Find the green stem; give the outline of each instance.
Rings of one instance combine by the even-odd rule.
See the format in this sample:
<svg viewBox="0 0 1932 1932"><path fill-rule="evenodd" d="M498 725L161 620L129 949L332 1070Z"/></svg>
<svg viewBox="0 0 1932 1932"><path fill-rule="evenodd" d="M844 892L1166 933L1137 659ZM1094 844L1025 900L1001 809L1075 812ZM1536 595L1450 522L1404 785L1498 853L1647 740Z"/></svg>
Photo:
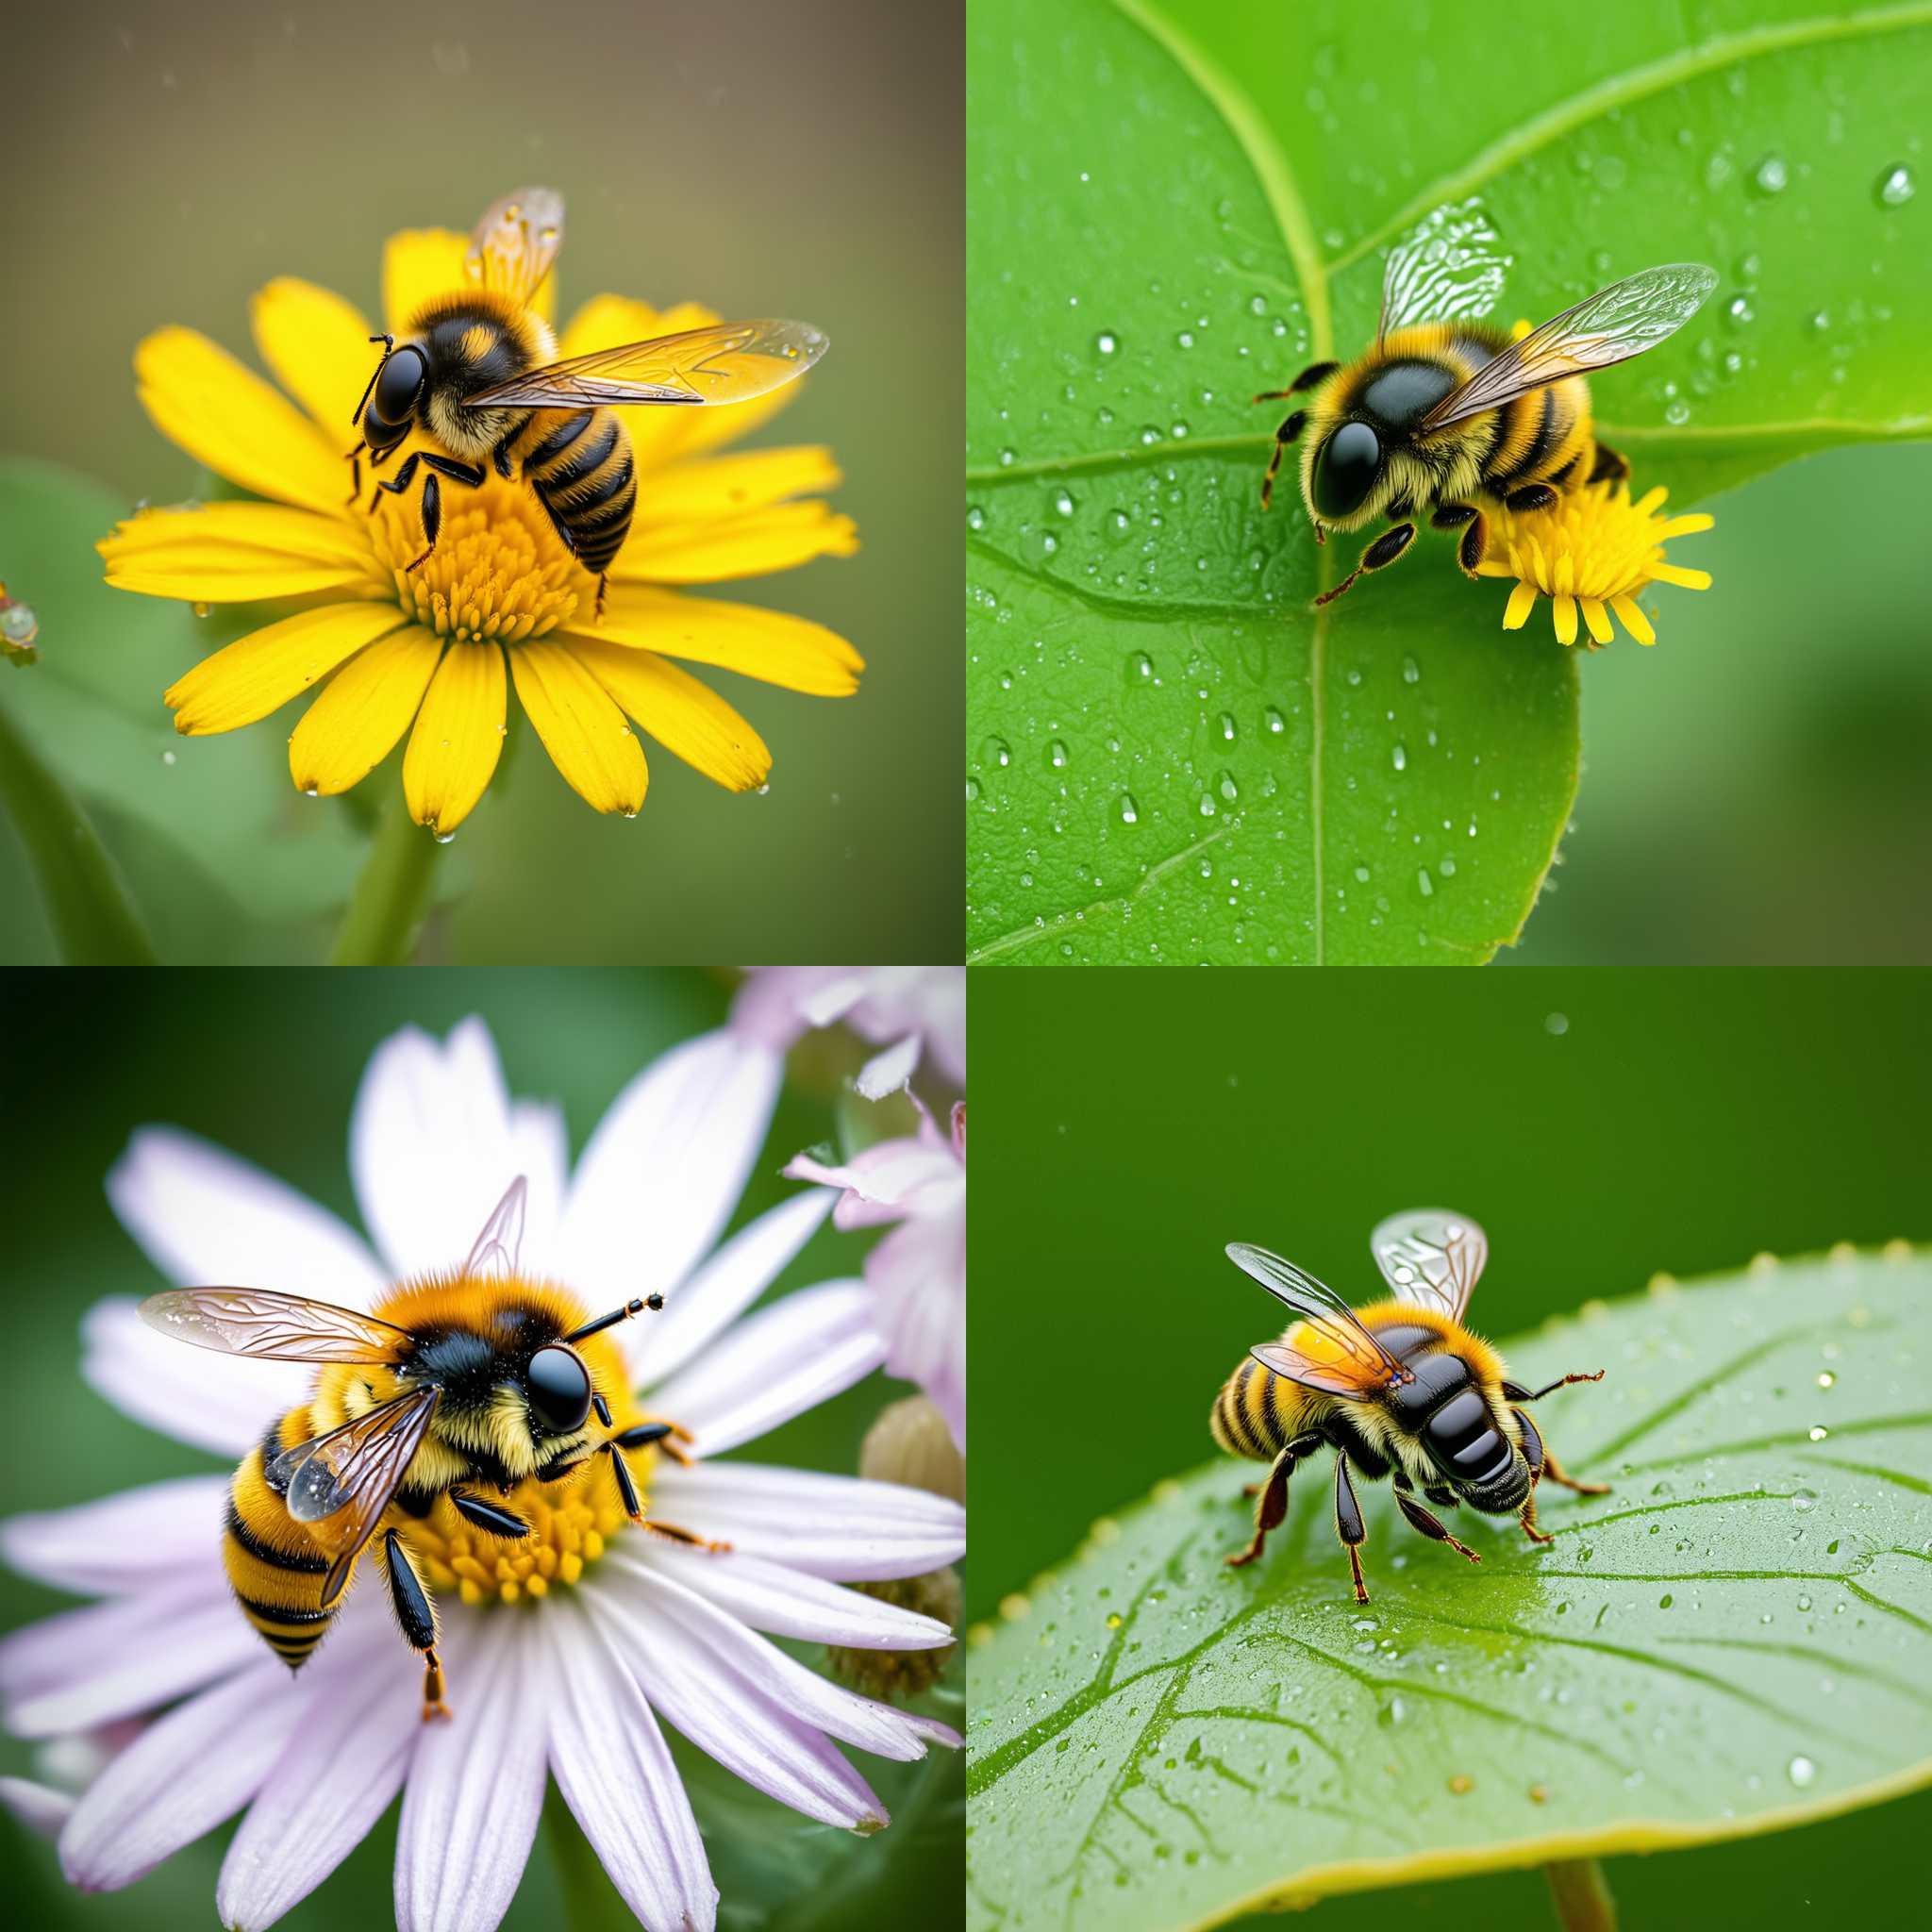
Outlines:
<svg viewBox="0 0 1932 1932"><path fill-rule="evenodd" d="M88 815L0 707L0 799L22 839L64 963L75 965L157 965L157 953L115 865L101 843Z"/></svg>
<svg viewBox="0 0 1932 1932"><path fill-rule="evenodd" d="M1565 1932L1616 1932L1617 1919L1616 1907L1600 1863L1597 1859L1554 1860L1543 1867L1559 1924Z"/></svg>
<svg viewBox="0 0 1932 1932"><path fill-rule="evenodd" d="M593 1847L580 1829L554 1783L546 1790L543 1811L546 1831L564 1900L565 1923L572 1932L636 1932L637 1920L607 1876Z"/></svg>
<svg viewBox="0 0 1932 1932"><path fill-rule="evenodd" d="M426 907L439 844L429 832L411 820L400 784L395 788L357 884L329 960L333 965L399 965L409 961Z"/></svg>

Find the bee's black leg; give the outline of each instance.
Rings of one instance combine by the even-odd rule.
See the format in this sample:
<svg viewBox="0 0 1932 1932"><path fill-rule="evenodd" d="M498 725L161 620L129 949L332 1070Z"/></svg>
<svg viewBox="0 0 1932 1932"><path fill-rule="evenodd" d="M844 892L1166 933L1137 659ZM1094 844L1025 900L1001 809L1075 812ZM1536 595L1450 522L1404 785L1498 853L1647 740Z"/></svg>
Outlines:
<svg viewBox="0 0 1932 1932"><path fill-rule="evenodd" d="M509 453L510 447L523 432L524 425L520 425L501 440L491 452L491 458L500 476L509 481L512 476Z"/></svg>
<svg viewBox="0 0 1932 1932"><path fill-rule="evenodd" d="M393 478L378 481L370 500L369 512L373 514L378 505L380 493L403 494L412 483L421 457L419 451L407 458ZM384 459L372 456L371 461L373 470Z"/></svg>
<svg viewBox="0 0 1932 1932"><path fill-rule="evenodd" d="M595 599L593 617L600 620L604 609L608 587L608 574L600 573Z"/></svg>
<svg viewBox="0 0 1932 1932"><path fill-rule="evenodd" d="M1261 1554L1267 1535L1284 1520L1287 1505L1288 1484L1299 1459L1322 1445L1322 1437L1310 1433L1291 1441L1277 1455L1265 1480L1259 1485L1245 1486L1244 1493L1257 1496L1252 1539L1245 1548L1224 1558L1228 1567L1241 1567L1257 1559Z"/></svg>
<svg viewBox="0 0 1932 1932"><path fill-rule="evenodd" d="M366 448L366 442L358 442L355 449L348 454L346 459L350 461L352 468L352 488L344 507L352 507L359 496L360 477L361 473L360 457Z"/></svg>
<svg viewBox="0 0 1932 1932"><path fill-rule="evenodd" d="M1430 526L1438 530L1459 529L1479 516L1476 506L1465 503L1451 503L1442 505L1433 511L1429 519Z"/></svg>
<svg viewBox="0 0 1932 1932"><path fill-rule="evenodd" d="M1442 529L1464 528L1457 551L1458 565L1467 576L1474 578L1487 548L1486 521L1474 505L1451 504L1440 507L1430 517L1432 527Z"/></svg>
<svg viewBox="0 0 1932 1932"><path fill-rule="evenodd" d="M1591 1373L1572 1373L1534 1391L1524 1389L1519 1385L1507 1381L1503 1385L1503 1392L1508 1400L1518 1403L1541 1400L1562 1387L1576 1383L1601 1381L1606 1372L1599 1371Z"/></svg>
<svg viewBox="0 0 1932 1932"><path fill-rule="evenodd" d="M1629 462L1621 453L1599 442L1595 446L1595 458L1587 481L1591 483L1607 480L1614 482L1627 477L1629 474Z"/></svg>
<svg viewBox="0 0 1932 1932"><path fill-rule="evenodd" d="M1452 1535L1443 1524L1410 1494L1399 1489L1395 1493L1398 1507L1412 1527L1432 1540L1445 1542L1472 1562L1480 1562L1480 1557Z"/></svg>
<svg viewBox="0 0 1932 1932"><path fill-rule="evenodd" d="M1336 1475L1334 1503L1336 1530L1349 1556L1355 1598L1357 1603L1368 1603L1369 1598L1358 1556L1358 1547L1365 1540L1365 1524L1348 1471L1348 1460L1346 1453L1338 1449L1336 1459Z"/></svg>
<svg viewBox="0 0 1932 1932"><path fill-rule="evenodd" d="M1568 1474L1555 1457L1545 1449L1543 1472L1550 1479L1579 1493L1586 1494L1602 1494L1610 1492L1610 1485L1578 1481Z"/></svg>
<svg viewBox="0 0 1932 1932"><path fill-rule="evenodd" d="M458 1491L450 1491L450 1500L457 1512L474 1525L500 1538L516 1539L529 1535L529 1525L513 1513Z"/></svg>
<svg viewBox="0 0 1932 1932"><path fill-rule="evenodd" d="M1546 1458L1545 1447L1540 1433L1527 1414L1520 1408L1512 1408L1511 1413L1522 1434L1522 1452L1529 1466L1533 1484L1540 1479L1544 1471Z"/></svg>
<svg viewBox="0 0 1932 1932"><path fill-rule="evenodd" d="M1557 491L1543 483L1535 483L1524 487L1510 493L1504 499L1506 506L1511 512L1520 514L1552 508L1559 500Z"/></svg>
<svg viewBox="0 0 1932 1932"><path fill-rule="evenodd" d="M1445 1485L1433 1485L1425 1487L1424 1493L1429 1503L1439 1507L1456 1508L1460 1507L1460 1499Z"/></svg>
<svg viewBox="0 0 1932 1932"><path fill-rule="evenodd" d="M1304 392L1324 381L1341 365L1330 359L1309 365L1283 391L1263 392L1255 396L1255 402L1285 399L1294 394Z"/></svg>
<svg viewBox="0 0 1932 1932"><path fill-rule="evenodd" d="M452 1715L443 1700L443 1680L435 1647L437 1634L434 1607L408 1552L398 1533L391 1528L384 1536L385 1569L395 1613L406 1641L425 1656L424 1722Z"/></svg>
<svg viewBox="0 0 1932 1932"><path fill-rule="evenodd" d="M727 1554L733 1549L729 1541L706 1539L687 1529L652 1519L640 1519L642 1527L654 1534L687 1546L700 1548L711 1554Z"/></svg>
<svg viewBox="0 0 1932 1932"><path fill-rule="evenodd" d="M420 503L420 510L425 547L406 568L411 574L433 555L440 530L441 515L441 489L437 475L433 472L425 476Z"/></svg>
<svg viewBox="0 0 1932 1932"><path fill-rule="evenodd" d="M1306 411L1295 411L1277 427L1274 444L1264 477L1261 493L1261 502L1264 511L1270 507L1274 481L1281 462L1284 449L1299 438L1306 424Z"/></svg>
<svg viewBox="0 0 1932 1932"><path fill-rule="evenodd" d="M1331 602L1348 591L1361 575L1385 568L1404 554L1414 539L1416 532L1413 523L1404 522L1376 539L1363 553L1356 569L1339 584L1318 596L1314 602L1319 606Z"/></svg>
<svg viewBox="0 0 1932 1932"><path fill-rule="evenodd" d="M487 473L483 465L461 462L456 459L421 451L422 459L426 467L452 481L461 483L470 488L480 488L485 481Z"/></svg>

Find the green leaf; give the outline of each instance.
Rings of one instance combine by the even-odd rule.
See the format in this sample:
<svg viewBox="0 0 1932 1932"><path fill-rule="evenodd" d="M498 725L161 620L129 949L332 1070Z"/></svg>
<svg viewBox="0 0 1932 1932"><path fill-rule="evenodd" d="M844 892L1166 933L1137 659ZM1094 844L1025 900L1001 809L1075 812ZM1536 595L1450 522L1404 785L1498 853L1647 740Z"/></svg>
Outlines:
<svg viewBox="0 0 1932 1932"><path fill-rule="evenodd" d="M1888 1252L1755 1266L1745 1274L1600 1306L1505 1348L1511 1374L1534 1386L1570 1371L1607 1369L1605 1382L1562 1390L1535 1411L1551 1447L1573 1474L1614 1485L1609 1496L1578 1497L1545 1481L1537 1497L1551 1546L1530 1546L1508 1520L1451 1516L1480 1565L1407 1530L1382 1484L1363 1484L1370 1604L1356 1605L1334 1528L1328 1457L1295 1477L1287 1519L1254 1567L1231 1572L1221 1559L1247 1540L1246 1467L1224 1460L1172 1482L1095 1530L1072 1562L972 1657L970 1888L975 1925L1130 1932L1213 1923L1241 1910L1476 1871L1697 1843L1785 1828L1932 1783L1932 1425L1922 1387L1932 1255Z"/></svg>
<svg viewBox="0 0 1932 1932"><path fill-rule="evenodd" d="M1502 634L1503 585L1467 586L1439 539L1320 614L1309 600L1353 562L1356 542L1314 548L1292 490L1264 517L1257 494L1274 427L1247 400L1372 336L1385 245L1433 208L1478 193L1517 262L1506 304L1539 319L1635 266L1679 258L1710 260L1724 279L1705 314L1669 344L1597 383L1607 437L1684 502L1831 443L1932 434L1932 400L1911 325L1932 297L1925 193L1888 200L1880 184L1922 168L1908 87L1932 53L1932 9L1922 4L1819 17L1816 4L1709 8L1710 37L1687 50L1675 5L1513 20L1509 35L1394 33L1374 9L1079 0L1050 9L977 0L969 22L969 944L975 961L1438 962L1486 958L1521 931L1568 815L1578 773L1577 665L1542 623ZM1695 606L1663 591L1665 645Z"/></svg>

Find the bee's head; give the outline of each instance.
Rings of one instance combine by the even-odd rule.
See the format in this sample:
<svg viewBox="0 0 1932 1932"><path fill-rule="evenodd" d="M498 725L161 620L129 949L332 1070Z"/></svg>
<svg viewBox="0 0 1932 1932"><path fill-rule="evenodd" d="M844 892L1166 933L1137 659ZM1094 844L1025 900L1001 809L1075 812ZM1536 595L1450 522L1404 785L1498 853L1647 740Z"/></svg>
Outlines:
<svg viewBox="0 0 1932 1932"><path fill-rule="evenodd" d="M1313 511L1324 523L1345 528L1360 518L1387 468L1387 454L1377 431L1367 422L1353 419L1340 424L1316 450L1309 481Z"/></svg>
<svg viewBox="0 0 1932 1932"><path fill-rule="evenodd" d="M410 341L396 348L389 336L370 338L384 343L384 354L357 414L370 453L379 458L402 443L411 428L427 388L429 363L423 348Z"/></svg>

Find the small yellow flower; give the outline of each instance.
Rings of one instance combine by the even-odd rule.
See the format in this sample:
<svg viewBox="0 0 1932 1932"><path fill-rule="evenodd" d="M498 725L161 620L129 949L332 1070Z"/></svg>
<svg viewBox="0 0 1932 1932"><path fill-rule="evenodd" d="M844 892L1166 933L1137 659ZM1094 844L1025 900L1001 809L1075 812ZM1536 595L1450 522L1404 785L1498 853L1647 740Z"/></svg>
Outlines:
<svg viewBox="0 0 1932 1932"><path fill-rule="evenodd" d="M737 709L671 659L713 665L808 694L853 692L863 660L841 637L804 619L672 589L761 575L857 549L853 522L809 495L841 480L828 449L800 446L718 457L716 448L766 422L798 391L796 382L736 408L623 409L638 471L638 507L599 620L594 579L572 558L526 487L491 475L480 490L447 492L441 538L431 560L411 576L406 567L421 547L418 493L349 502L348 454L360 433L350 418L373 367L372 327L351 304L322 288L287 276L259 291L252 306L256 345L294 403L203 335L168 326L142 341L134 357L141 399L162 432L216 474L268 500L142 511L99 543L113 586L197 604L291 599L291 614L205 658L164 694L182 734L222 733L258 721L311 689L318 692L290 737L291 778L308 795L341 793L368 774L408 731L402 778L411 816L445 837L471 812L493 774L505 732L508 684L565 779L597 810L635 815L647 791L646 758L627 717L667 749L732 791L762 784L772 755ZM464 235L425 229L393 235L384 256L387 326L402 335L428 301L466 287ZM560 333L564 358L716 322L714 312L689 303L662 311L608 293L587 302ZM554 321L554 280L547 277L531 306Z"/></svg>
<svg viewBox="0 0 1932 1932"><path fill-rule="evenodd" d="M1714 519L1704 512L1662 520L1656 515L1668 492L1656 487L1633 505L1624 480L1562 491L1555 508L1515 515L1504 508L1491 511L1488 554L1478 568L1480 575L1517 578L1503 618L1506 630L1523 627L1540 593L1553 598L1556 637L1566 646L1577 641L1579 604L1592 648L1609 642L1614 635L1608 613L1613 609L1632 637L1647 646L1655 641L1655 631L1635 599L1652 581L1665 581L1695 591L1710 587L1709 573L1673 565L1665 560L1665 541L1711 528Z"/></svg>

